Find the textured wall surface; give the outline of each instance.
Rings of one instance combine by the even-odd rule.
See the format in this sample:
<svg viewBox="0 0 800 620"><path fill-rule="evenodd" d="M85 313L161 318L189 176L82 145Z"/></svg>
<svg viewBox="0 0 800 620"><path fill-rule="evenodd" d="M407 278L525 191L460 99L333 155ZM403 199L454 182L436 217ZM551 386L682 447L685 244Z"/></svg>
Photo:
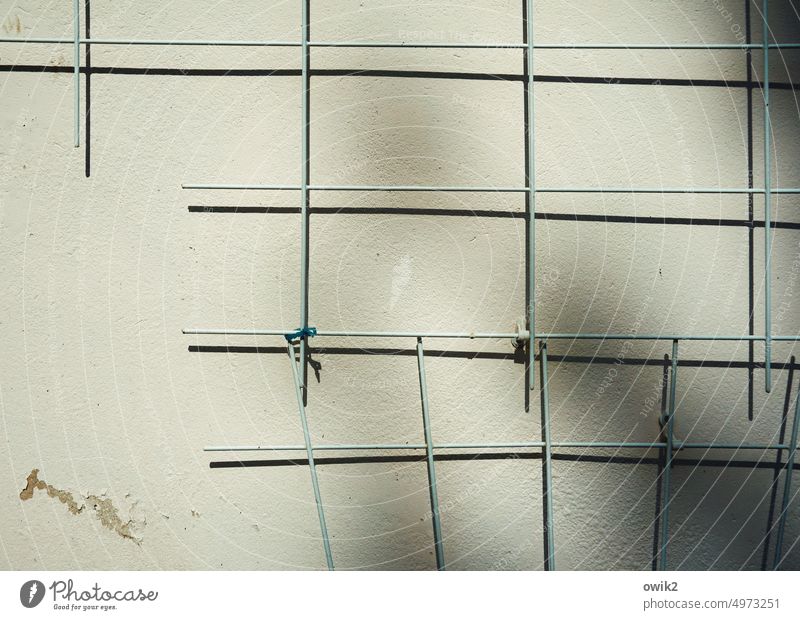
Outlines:
<svg viewBox="0 0 800 620"><path fill-rule="evenodd" d="M182 327L293 328L298 325L300 290L300 192L181 190L181 182L299 184L301 165L301 67L298 48L93 46L82 50L82 147L72 147L72 46L0 44L0 567L7 569L317 569L325 566L307 465L288 462L304 453L204 453L204 445L302 444L291 372L282 337L184 336ZM763 334L764 197L739 195L540 194L537 203L537 331ZM764 186L761 51L540 50L536 53L535 121L537 186L730 187ZM525 312L525 203L522 194L315 193L310 196L310 324L326 329L512 331ZM310 175L312 184L522 185L526 182L522 50L312 49ZM651 569L661 499L659 451L557 449L553 464L556 564L559 569ZM758 569L771 564L782 483L774 452L680 451L672 480L670 567L682 569ZM396 453L325 453L318 470L334 558L340 569L434 569L425 462ZM542 463L538 449L510 454L457 451L437 461L445 553L452 569L541 569L543 565ZM667 342L552 341L550 397L554 441L658 441ZM314 339L307 412L314 440L323 443L422 442L422 421L414 342ZM681 343L675 434L692 441L775 443L787 436L799 377L791 343L774 344L774 391L765 394L762 343ZM541 435L539 394L526 398L525 365L507 340L426 342L432 431L435 442L537 441ZM760 6L741 0L534 0L535 42L760 43ZM393 0L311 1L313 40L523 42L520 0L403 1ZM82 26L95 38L300 39L300 2L93 0L82 5ZM800 334L800 197L783 194L773 200L773 333ZM772 52L773 186L800 187L797 80L800 49ZM0 0L0 36L72 38L71 2ZM800 42L796 2L773 0L769 11L776 41ZM800 569L800 498L794 495L786 531L784 568ZM243 459L253 467L211 467Z"/></svg>

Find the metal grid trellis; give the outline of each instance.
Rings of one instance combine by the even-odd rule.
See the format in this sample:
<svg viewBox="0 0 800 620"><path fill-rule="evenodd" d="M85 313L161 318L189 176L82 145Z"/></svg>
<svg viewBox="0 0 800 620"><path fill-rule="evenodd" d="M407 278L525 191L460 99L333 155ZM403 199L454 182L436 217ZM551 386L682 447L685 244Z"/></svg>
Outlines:
<svg viewBox="0 0 800 620"><path fill-rule="evenodd" d="M306 451L327 565L332 570L334 565L314 457L316 451L361 451L424 450L427 467L436 565L441 571L446 567L435 471L435 455L437 450L510 448L542 450L545 522L545 569L555 570L555 541L552 492L552 456L554 448L660 449L664 455L658 567L666 571L669 536L670 476L676 452L683 449L776 451L780 457L786 451L781 509L778 519L773 568L780 567L800 425L800 394L795 399L790 441L764 444L677 441L674 436L679 341L744 341L764 343L765 391L771 391L772 345L778 341L800 341L800 335L773 334L771 301L772 239L771 199L773 194L800 194L800 188L772 187L769 50L800 48L800 43L770 42L768 0L761 0L762 42L713 44L534 43L533 0L523 0L525 39L522 43L419 43L356 41L313 41L309 39L310 0L301 0L301 41L102 39L80 37L80 0L73 0L73 39L0 37L0 43L64 44L73 46L74 116L74 145L80 146L80 45L231 46L298 47L301 51L302 103L301 184L295 185L184 183L183 189L287 190L300 191L301 237L300 328L261 329L194 328L182 330L185 335L283 336L286 340L304 441L304 445L268 445L208 446L206 451ZM537 193L726 194L763 195L765 204L764 335L721 335L596 333L555 333L535 331L535 205ZM762 50L763 56L762 90L764 105L764 187L544 187L536 185L534 118L534 53L536 49L701 50ZM463 332L331 331L309 326L308 308L309 238L308 224L311 191L413 192L504 192L525 194L528 277L526 283L526 324L508 332ZM524 53L525 127L527 147L525 183L519 186L493 187L400 185L311 185L309 145L310 47L461 49L520 49ZM304 375L308 354L308 339L312 337L414 338L416 346L424 436L423 444L313 444L306 415ZM666 412L661 416L662 442L553 441L551 437L548 370L548 340L654 340L672 342ZM425 338L510 339L526 349L528 389L535 388L536 343L538 339L542 428L540 441L493 443L435 443L432 438L425 366Z"/></svg>

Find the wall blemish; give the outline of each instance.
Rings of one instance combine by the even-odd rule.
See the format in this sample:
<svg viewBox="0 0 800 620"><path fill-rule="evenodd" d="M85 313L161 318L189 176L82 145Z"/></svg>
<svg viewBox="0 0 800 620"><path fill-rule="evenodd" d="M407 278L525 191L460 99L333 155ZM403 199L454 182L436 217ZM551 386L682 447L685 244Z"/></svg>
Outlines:
<svg viewBox="0 0 800 620"><path fill-rule="evenodd" d="M71 492L59 489L39 478L39 469L33 469L26 479L26 485L19 494L21 500L26 501L32 498L36 490L45 491L49 497L56 499L65 504L70 513L74 515L80 515L87 507L92 509L103 526L123 538L133 541L139 546L143 539L135 533L137 526L144 525L144 520L140 523L130 519L123 521L111 499L103 497L105 491L101 495L87 494L79 502Z"/></svg>

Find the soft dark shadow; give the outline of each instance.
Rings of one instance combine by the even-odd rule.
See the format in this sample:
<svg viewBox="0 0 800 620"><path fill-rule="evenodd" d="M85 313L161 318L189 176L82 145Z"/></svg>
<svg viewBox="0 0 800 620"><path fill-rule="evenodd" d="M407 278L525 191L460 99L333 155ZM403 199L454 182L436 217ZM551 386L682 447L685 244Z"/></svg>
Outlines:
<svg viewBox="0 0 800 620"><path fill-rule="evenodd" d="M660 86L739 88L760 88L760 81L662 78L629 78L613 76L579 76L535 75L534 82L549 83ZM301 77L301 69L198 69L142 67L120 67L98 66L91 69L93 74L120 75L199 76L234 77L263 77L274 76ZM390 70L310 69L309 76L412 78L475 80L522 82L526 80L524 74L501 74L469 72L413 71ZM73 68L68 66L1 64L0 72L73 73ZM777 90L797 90L798 85L787 82L770 82L770 88ZM86 74L86 67L81 67L81 72Z"/></svg>
<svg viewBox="0 0 800 620"><path fill-rule="evenodd" d="M315 455L314 460L316 465L335 465L385 463L402 463L425 462L426 458L424 453L416 454L368 455L321 457ZM661 467L662 459L658 457L640 457L589 455L554 452L551 457L555 461L588 462L603 464L649 465ZM436 462L501 460L506 459L542 460L541 452L473 452L456 454L433 454ZM674 466L695 467L699 465L710 467L757 469L771 469L775 466L771 462L748 460L729 460L709 457L696 459L676 458L673 462ZM208 464L211 469L228 468L307 466L309 464L306 458L291 459L278 458L274 459L259 459L212 461ZM800 469L800 463L795 463L794 470Z"/></svg>
<svg viewBox="0 0 800 620"><path fill-rule="evenodd" d="M534 215L536 220L637 224L730 227L764 228L764 220L724 218L643 217L639 216L538 212ZM526 213L517 211L427 208L381 207L308 207L311 214L407 215L526 219ZM300 207L244 206L222 205L190 205L186 208L192 213L247 214L300 214ZM780 229L800 230L800 222L780 222L772 221L773 228Z"/></svg>
<svg viewBox="0 0 800 620"><path fill-rule="evenodd" d="M470 351L425 349L425 356L448 358L510 360L518 364L525 364L527 356L520 348L512 352ZM416 357L416 349L408 349L347 347L310 347L311 354L342 355L392 355ZM188 351L196 353L274 354L287 355L284 347L269 346L205 345L189 345ZM703 359L680 359L677 367L735 369L764 369L764 362ZM614 365L618 363L618 358L605 356L556 355L548 353L548 360L552 362L585 364L592 363ZM663 358L629 358L624 361L627 366L663 366ZM771 368L779 370L798 369L797 363L794 358L788 362L772 362Z"/></svg>

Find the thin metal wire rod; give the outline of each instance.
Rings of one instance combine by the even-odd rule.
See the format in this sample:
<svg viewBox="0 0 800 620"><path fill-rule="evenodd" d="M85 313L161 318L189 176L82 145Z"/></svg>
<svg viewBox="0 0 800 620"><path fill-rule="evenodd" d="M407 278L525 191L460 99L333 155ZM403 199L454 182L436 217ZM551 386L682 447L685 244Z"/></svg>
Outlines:
<svg viewBox="0 0 800 620"><path fill-rule="evenodd" d="M762 44L719 43L715 44L693 43L666 44L654 43L540 43L531 45L524 43L464 43L416 42L411 43L395 42L361 41L312 41L309 45L317 47L372 48L427 48L434 49L438 48L453 49L516 49L571 50L575 49L598 50L733 50L761 49ZM800 48L800 43L775 43L770 45L771 49L789 49Z"/></svg>
<svg viewBox="0 0 800 620"><path fill-rule="evenodd" d="M592 340L680 340L703 341L737 341L764 340L763 336L749 335L693 335L659 334L615 333L540 333L536 334L536 338L558 339Z"/></svg>
<svg viewBox="0 0 800 620"><path fill-rule="evenodd" d="M674 455L674 423L678 358L678 341L673 339L671 365L670 386L666 427L665 466L662 476L663 489L662 493L663 509L661 515L661 538L660 567L662 571L667 570L667 551L669 539L669 527L670 485L671 471Z"/></svg>
<svg viewBox="0 0 800 620"><path fill-rule="evenodd" d="M185 183L181 185L182 189L222 190L254 190L287 191L298 191L302 190L302 185L260 184L231 184L209 183Z"/></svg>
<svg viewBox="0 0 800 620"><path fill-rule="evenodd" d="M709 187L693 188L674 187L670 188L656 187L537 187L533 188L522 186L434 186L412 185L309 185L307 189L311 191L352 191L445 192L534 193L589 193L652 194L765 194L765 188L713 188ZM229 183L183 183L181 189L202 190L232 190L299 191L303 189L302 185ZM800 188L776 188L769 191L773 194L800 194Z"/></svg>
<svg viewBox="0 0 800 620"><path fill-rule="evenodd" d="M315 41L310 43L313 47L343 48L398 48L421 49L527 49L526 43L488 43L432 42L414 42L406 43L402 42L380 41Z"/></svg>
<svg viewBox="0 0 800 620"><path fill-rule="evenodd" d="M83 45L125 45L154 46L240 46L244 47L253 46L280 47L301 47L301 41L237 40L173 39L129 39L107 38L80 38L79 43ZM55 38L28 38L0 37L0 43L64 44L74 44L73 39Z"/></svg>
<svg viewBox="0 0 800 620"><path fill-rule="evenodd" d="M611 193L674 194L765 194L765 188L749 188L745 187L729 188L701 187L697 188L669 187L665 188L661 187L613 187L609 188L595 187L537 187L536 192L541 193ZM792 194L800 193L800 188L782 188L769 190L773 194L777 193Z"/></svg>
<svg viewBox="0 0 800 620"><path fill-rule="evenodd" d="M762 20L763 68L764 126L764 185L765 189L764 220L765 240L764 244L765 258L764 276L765 280L764 287L765 302L764 323L765 345L765 389L768 394L771 390L772 385L771 362L772 352L771 267L772 255L771 251L772 241L771 210L771 152L772 148L771 137L770 97L769 76L769 29L768 10L769 0L762 0Z"/></svg>
<svg viewBox="0 0 800 620"><path fill-rule="evenodd" d="M766 337L757 335L724 335L702 334L698 335L613 333L553 333L541 332L535 334L535 338L541 339L600 340L673 340L700 341L764 341ZM422 337L426 338L511 339L522 341L529 339L529 332L438 332L366 331L346 330L342 331L330 330L317 330L316 337L414 338ZM182 334L191 335L258 336L284 336L294 333L294 329L246 329L224 328L187 328L182 330ZM777 335L772 337L772 341L800 341L800 335Z"/></svg>
<svg viewBox="0 0 800 620"><path fill-rule="evenodd" d="M308 426L305 406L302 393L297 364L295 360L294 347L289 342L287 349L292 369L296 396L301 422L311 477L313 491L317 509L327 566L330 571L334 569L333 559L328 534L315 463L314 459L312 442Z"/></svg>
<svg viewBox="0 0 800 620"><path fill-rule="evenodd" d="M483 192L524 193L530 190L525 187L504 187L439 186L405 185L309 185L308 189L312 191L395 191L418 192ZM196 184L183 184L182 189L231 190L300 190L303 186L248 184L219 184L200 183Z"/></svg>
<svg viewBox="0 0 800 620"><path fill-rule="evenodd" d="M536 325L535 320L536 288L535 282L536 248L535 232L536 228L536 212L535 123L534 72L534 47L533 0L526 0L526 37L528 48L526 52L527 64L527 159L526 182L528 186L527 197L527 240L528 262L527 301L528 305L527 320L529 333L535 334ZM528 381L529 389L533 391L535 384L535 344L535 338L528 340Z"/></svg>
<svg viewBox="0 0 800 620"><path fill-rule="evenodd" d="M521 336L527 339L527 333L509 332L401 332L337 331L318 330L316 337L400 337L417 338L421 337L430 338L457 338L480 339L493 338L502 339L511 338L515 339ZM296 330L278 329L250 329L198 328L196 329L184 329L183 333L189 335L230 335L253 336L284 336L292 333Z"/></svg>
<svg viewBox="0 0 800 620"><path fill-rule="evenodd" d="M763 44L715 43L679 43L673 44L651 43L593 43L540 43L532 45L533 49L556 50L571 50L575 49L594 50L736 50L763 49ZM112 38L81 38L79 44L112 45L168 46L187 46L302 47L302 42L285 40L223 40L201 39L134 39ZM308 41L309 47L366 48L451 49L525 49L529 47L526 43L504 42L497 43L421 42L361 41ZM0 43L62 44L67 45L74 42L70 39L47 37L0 37ZM769 43L769 49L800 49L800 43Z"/></svg>
<svg viewBox="0 0 800 620"><path fill-rule="evenodd" d="M666 447L666 442L623 442L601 441L551 441L551 447L556 448L626 449L661 449ZM791 444L747 444L727 443L677 442L673 441L673 450L704 449L743 450L764 451L789 449ZM427 449L427 444L329 444L329 445L313 445L313 451L372 451L389 450L394 451ZM539 448L545 447L545 441L532 442L470 443L437 443L432 446L434 450L470 449L468 450ZM242 445L238 446L207 446L203 450L208 452L285 451L301 451L306 449L304 445Z"/></svg>
<svg viewBox="0 0 800 620"><path fill-rule="evenodd" d="M737 50L762 49L762 44L716 43L705 44L699 43L661 44L655 43L595 43L557 44L540 43L533 46L537 49L559 49L564 50L577 49L600 50L719 50ZM800 47L800 43L774 43L769 45L770 49L792 49Z"/></svg>
<svg viewBox="0 0 800 620"><path fill-rule="evenodd" d="M73 0L73 95L73 99L74 107L73 112L74 134L74 148L80 147L80 70L81 66L80 59L80 15L79 4L80 0Z"/></svg>
<svg viewBox="0 0 800 620"><path fill-rule="evenodd" d="M549 404L549 381L547 359L547 341L543 340L540 344L541 397L542 431L544 443L543 454L543 462L545 490L544 498L545 504L545 536L547 552L545 559L546 570L555 570L554 520L553 515L553 505L552 492L553 488L552 473L552 449Z"/></svg>
<svg viewBox="0 0 800 620"><path fill-rule="evenodd" d="M300 328L305 330L308 326L308 275L309 265L308 230L309 218L308 214L309 194L308 188L309 182L309 131L310 119L309 115L310 89L309 69L310 65L308 42L309 36L309 0L301 0L302 8L301 14L302 24L302 96L301 111L302 119L301 142L301 231L300 286ZM300 340L300 385L304 388L306 366L307 344L307 339L304 334Z"/></svg>
<svg viewBox="0 0 800 620"><path fill-rule="evenodd" d="M437 485L434 458L434 451L430 421L429 406L424 359L424 352L422 338L417 339L417 350L418 368L425 444L432 520L437 570L445 570L445 563L442 532L439 509Z"/></svg>
<svg viewBox="0 0 800 620"><path fill-rule="evenodd" d="M782 561L782 551L785 528L791 496L791 490L792 476L797 449L798 433L800 426L800 389L798 389L798 394L796 398L794 416L789 447L789 452L785 466L784 481L784 487L780 517L777 531L773 564L773 569L777 570Z"/></svg>
<svg viewBox="0 0 800 620"><path fill-rule="evenodd" d="M340 450L344 451L377 450L409 450L426 449L426 444L345 444L337 445L313 445L314 451L335 451ZM209 446L202 449L207 452L272 451L295 451L306 450L304 445L243 445L239 446Z"/></svg>
<svg viewBox="0 0 800 620"><path fill-rule="evenodd" d="M681 442L677 442L673 441L673 447L675 450L692 449L703 449L746 450L764 451L773 450L781 450L789 448L788 444L748 444L726 443L719 444L711 443Z"/></svg>

